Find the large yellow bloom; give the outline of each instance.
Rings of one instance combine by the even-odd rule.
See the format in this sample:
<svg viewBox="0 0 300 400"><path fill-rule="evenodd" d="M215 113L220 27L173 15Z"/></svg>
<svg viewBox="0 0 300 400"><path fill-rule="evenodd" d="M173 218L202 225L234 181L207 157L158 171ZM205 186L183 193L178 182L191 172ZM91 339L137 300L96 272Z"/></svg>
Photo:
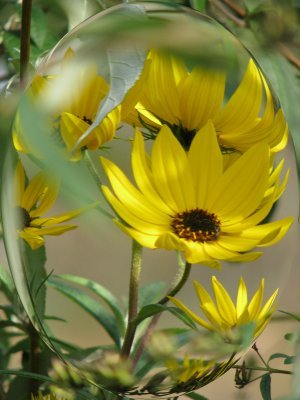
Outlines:
<svg viewBox="0 0 300 400"><path fill-rule="evenodd" d="M119 225L123 230L143 246L150 248L176 249L183 252L187 261L191 263L204 263L217 267L216 260L241 261L251 261L256 259L262 254L257 252L249 253L253 248L273 245L283 237L292 223L292 218L286 218L275 222L260 224L269 213L274 203L284 189L284 184L279 186L279 176L282 163L269 176L270 152L266 143L259 143L251 148L224 171L223 166L223 157L220 150L213 125L210 121L195 137L187 154L167 126L163 127L155 140L150 158L145 151L143 138L140 132L136 131L132 154L132 168L137 187L133 186L121 170L109 160L102 158L102 162L115 194L107 187L103 186L103 193L120 218Z"/></svg>
<svg viewBox="0 0 300 400"><path fill-rule="evenodd" d="M261 72L257 67L252 59L250 59L242 80L229 99L225 98L226 72L195 67L190 73L183 61L170 55L152 50L147 58L152 62L148 68L144 87L141 93L139 102L135 108L135 112L126 120L139 126L142 120L144 125L154 130L166 123L187 150L195 134L200 129L211 119L214 124L219 143L223 147L237 150L243 152L256 143L262 140L266 141L274 153L281 150L286 146L288 131L288 127L281 108L275 113L271 92Z"/></svg>
<svg viewBox="0 0 300 400"><path fill-rule="evenodd" d="M38 173L27 185L24 170L22 164L18 162L15 175L16 193L16 209L18 213L19 221L19 228L18 232L19 236L25 240L30 246L34 250L42 246L45 242L44 235L59 235L65 232L76 228L76 225L57 225L76 217L82 213L84 209L79 209L63 214L51 217L42 217L51 207L57 198L59 190L59 185L58 181L47 175L43 172Z"/></svg>
<svg viewBox="0 0 300 400"><path fill-rule="evenodd" d="M208 321L201 318L187 307L178 299L171 297L170 300L179 308L191 317L195 322L203 327L212 331L218 332L226 336L236 327L251 323L255 323L254 338L258 336L263 330L270 319L275 309L273 305L278 291L278 289L273 293L262 307L264 291L264 279L262 279L259 287L249 303L248 300L247 288L242 277L240 279L237 292L236 303L234 304L229 294L220 282L213 275L212 280L212 285L215 301L211 297L203 286L194 280L195 289L200 302L200 307Z"/></svg>

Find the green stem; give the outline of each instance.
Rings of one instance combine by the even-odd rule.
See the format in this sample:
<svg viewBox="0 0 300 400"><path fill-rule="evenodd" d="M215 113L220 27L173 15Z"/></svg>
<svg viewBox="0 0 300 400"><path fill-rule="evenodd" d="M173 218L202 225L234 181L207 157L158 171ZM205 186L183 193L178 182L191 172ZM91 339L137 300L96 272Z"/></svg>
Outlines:
<svg viewBox="0 0 300 400"><path fill-rule="evenodd" d="M94 180L98 187L100 187L102 183L101 181L101 177L94 164L91 158L88 150L85 150L84 153L84 160L86 165Z"/></svg>
<svg viewBox="0 0 300 400"><path fill-rule="evenodd" d="M181 289L184 285L188 279L191 271L191 264L187 262L186 261L184 269L180 270L173 285L173 287L165 297L161 299L161 300L157 303L162 305L167 303L169 301L169 297L172 297L176 295Z"/></svg>
<svg viewBox="0 0 300 400"><path fill-rule="evenodd" d="M254 371L262 371L267 372L271 374L273 373L276 374L281 374L292 375L293 373L292 371L277 369L269 367L268 368L264 367L254 366L256 367L251 367L239 365L235 365L231 367L234 369L244 369Z"/></svg>
<svg viewBox="0 0 300 400"><path fill-rule="evenodd" d="M25 87L26 81L25 83L25 78L29 62L30 52L30 32L31 18L32 4L32 0L23 0L22 5L21 33L20 44L20 78L21 86Z"/></svg>
<svg viewBox="0 0 300 400"><path fill-rule="evenodd" d="M131 269L130 282L129 293L128 316L128 322L123 345L121 351L121 357L126 358L129 356L134 338L136 326L134 321L137 315L138 311L138 292L141 269L142 252L142 248L137 242L133 241L132 246L132 254Z"/></svg>

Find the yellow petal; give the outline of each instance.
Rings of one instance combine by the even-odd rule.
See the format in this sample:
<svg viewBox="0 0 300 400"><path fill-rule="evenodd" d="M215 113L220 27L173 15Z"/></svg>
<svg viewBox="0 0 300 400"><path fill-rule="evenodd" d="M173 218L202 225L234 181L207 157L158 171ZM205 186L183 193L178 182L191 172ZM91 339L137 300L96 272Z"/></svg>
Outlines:
<svg viewBox="0 0 300 400"><path fill-rule="evenodd" d="M234 305L228 293L222 285L216 278L214 275L212 278L212 285L219 313L223 318L226 321L232 326L236 325L237 320L236 315L236 310Z"/></svg>
<svg viewBox="0 0 300 400"><path fill-rule="evenodd" d="M208 208L221 217L222 220L239 221L247 217L257 209L262 199L267 186L269 171L269 149L267 145L263 143L254 146L239 158L233 165L228 168L220 179L215 183L215 187L208 200L207 204Z"/></svg>
<svg viewBox="0 0 300 400"><path fill-rule="evenodd" d="M179 212L196 206L194 189L192 181L186 154L184 150L173 134L167 126L163 126L158 135L153 145L151 158L153 177L155 182L156 188L160 195L164 200L174 211Z"/></svg>
<svg viewBox="0 0 300 400"><path fill-rule="evenodd" d="M142 220L158 225L169 225L170 217L161 211L144 196L134 187L121 170L113 163L107 159L101 157L101 161L113 189L116 195L124 207L128 209L132 213Z"/></svg>
<svg viewBox="0 0 300 400"><path fill-rule="evenodd" d="M256 320L260 310L263 298L264 290L264 278L262 278L260 285L249 304L248 308L250 319L251 320L255 321Z"/></svg>
<svg viewBox="0 0 300 400"><path fill-rule="evenodd" d="M20 205L23 208L29 212L36 204L38 201L43 195L45 191L48 187L49 182L49 178L44 172L40 172L31 180L25 191Z"/></svg>
<svg viewBox="0 0 300 400"><path fill-rule="evenodd" d="M248 64L247 69L241 82L236 90L220 113L213 119L213 121L217 131L221 131L223 136L228 132L229 133L232 131L237 130L241 131L249 129L249 125L252 125L258 116L261 108L263 89L263 85L259 71L252 59L250 59Z"/></svg>
<svg viewBox="0 0 300 400"><path fill-rule="evenodd" d="M196 192L196 199L197 207L205 209L208 195L218 178L221 176L223 167L222 158L214 127L209 120L206 125L197 133L192 142L188 155L188 160L190 165L190 169L192 174L194 187L199 189Z"/></svg>
<svg viewBox="0 0 300 400"><path fill-rule="evenodd" d="M169 298L176 306L193 319L193 321L202 326L206 329L210 330L214 330L213 326L201 318L187 307L179 300L173 297L169 297Z"/></svg>
<svg viewBox="0 0 300 400"><path fill-rule="evenodd" d="M246 309L247 311L248 299L247 292L247 288L244 281L242 277L240 277L240 278L237 295L236 304L236 311L238 322L240 321L242 316L245 312Z"/></svg>
<svg viewBox="0 0 300 400"><path fill-rule="evenodd" d="M25 230L21 231L19 231L19 236L25 240L30 246L33 249L31 250L35 250L44 245L45 241L43 237L37 234L32 233L25 228Z"/></svg>
<svg viewBox="0 0 300 400"><path fill-rule="evenodd" d="M25 174L23 166L20 160L19 160L16 167L15 174L15 181L16 201L16 205L21 205L23 196L24 195L25 185Z"/></svg>
<svg viewBox="0 0 300 400"><path fill-rule="evenodd" d="M207 120L215 116L221 108L223 100L225 87L225 74L218 71L211 71L200 68L194 68L193 70L183 82L180 88L180 100L181 122L183 126L189 130L200 129L205 124Z"/></svg>

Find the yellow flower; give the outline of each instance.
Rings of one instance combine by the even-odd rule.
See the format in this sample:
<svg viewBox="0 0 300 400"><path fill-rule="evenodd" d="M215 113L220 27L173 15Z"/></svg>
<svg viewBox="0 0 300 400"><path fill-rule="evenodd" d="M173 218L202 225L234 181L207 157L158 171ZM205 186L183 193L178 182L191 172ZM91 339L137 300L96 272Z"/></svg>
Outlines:
<svg viewBox="0 0 300 400"><path fill-rule="evenodd" d="M281 151L287 143L288 127L281 108L275 113L271 92L261 72L251 58L241 81L229 99L225 99L226 74L222 71L211 71L196 66L190 73L183 61L170 55L151 50L148 57L151 62L143 90L142 90L139 103L135 107L136 112L127 117L127 122L133 123L138 126L143 125L154 131L166 123L184 147L188 149L193 138L197 131L205 125L209 119L213 121L220 146L226 148L233 149L244 152L256 143L263 140L267 142L273 152Z"/></svg>
<svg viewBox="0 0 300 400"><path fill-rule="evenodd" d="M62 398L58 398L56 395L52 394L42 395L40 392L38 396L35 396L31 395L31 400L63 400Z"/></svg>
<svg viewBox="0 0 300 400"><path fill-rule="evenodd" d="M50 116L49 121L44 122L51 124L51 129L53 134L59 135L66 147L70 155L77 141L87 130L94 121L99 107L109 90L109 86L105 80L97 74L96 65L82 67L78 72L74 84L69 88L68 92L61 94L63 97L63 104L57 114ZM95 127L87 138L83 140L80 146L72 155L72 160L79 160L82 156L82 149L96 150L113 138L121 118L121 108L119 105L107 115L99 126ZM49 85L53 85L54 81L59 78L59 75L47 77L36 75L33 79L33 81L26 94L37 106L45 104L44 96L50 88ZM13 138L15 147L18 151L31 152L34 146L27 142L22 132L22 122L18 113L17 114L13 130Z"/></svg>
<svg viewBox="0 0 300 400"><path fill-rule="evenodd" d="M236 300L236 304L234 304L229 294L214 275L212 278L212 286L215 302L202 285L194 280L195 289L200 302L200 307L208 321L201 318L187 307L179 300L172 297L169 298L174 304L192 318L195 322L208 330L218 332L226 336L236 327L251 323L255 323L254 339L262 332L275 310L273 306L278 290L274 292L262 307L264 291L264 279L262 279L259 287L249 303L248 300L247 288L242 277L240 279L237 292Z"/></svg>
<svg viewBox="0 0 300 400"><path fill-rule="evenodd" d="M166 366L175 380L179 382L186 382L192 380L196 380L201 378L208 374L216 364L214 361L207 362L202 359L191 359L186 355L181 363L175 359L169 360L166 364Z"/></svg>
<svg viewBox="0 0 300 400"><path fill-rule="evenodd" d="M269 176L270 154L269 147L264 142L255 145L224 170L223 165L223 157L220 150L213 125L210 121L195 137L188 152L185 151L166 125L162 128L154 142L150 158L145 151L143 138L140 132L136 131L132 154L132 168L137 188L131 183L120 169L109 160L102 158L102 162L115 194L107 187L103 185L103 193L120 218L119 226L144 247L153 248L176 249L182 251L188 263L202 263L217 267L217 260L225 260L237 262L256 260L262 253L255 252L249 253L253 248L273 245L283 237L292 223L293 218L286 218L275 222L260 224L269 213L274 203L284 190L284 183L279 186L279 178L282 162Z"/></svg>
<svg viewBox="0 0 300 400"><path fill-rule="evenodd" d="M61 114L60 128L62 137L66 145L69 152L71 152L77 141L87 130L94 121L99 107L102 101L108 93L110 87L105 80L97 74L96 65L91 67L82 69L79 73L75 85L69 91L66 96L63 112ZM121 113L121 109L119 105L107 115L99 126L95 127L89 136L83 140L80 147L73 155L73 159L81 159L82 148L87 148L90 150L95 150L99 148L105 143L111 140L114 136L120 121Z"/></svg>
<svg viewBox="0 0 300 400"><path fill-rule="evenodd" d="M25 240L30 246L34 250L45 244L44 235L59 235L65 232L76 228L75 225L57 225L76 217L82 213L84 209L79 209L63 214L51 217L42 217L51 207L57 198L59 190L59 185L58 181L48 176L43 172L38 173L27 185L24 170L22 164L18 162L15 175L16 193L16 209L18 213L19 221L19 228L18 232L19 236Z"/></svg>

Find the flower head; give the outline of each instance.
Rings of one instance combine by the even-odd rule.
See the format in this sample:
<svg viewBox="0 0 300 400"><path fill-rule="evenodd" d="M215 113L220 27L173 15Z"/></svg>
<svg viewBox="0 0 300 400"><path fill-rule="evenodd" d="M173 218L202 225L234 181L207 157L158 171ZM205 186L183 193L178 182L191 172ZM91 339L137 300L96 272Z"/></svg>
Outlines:
<svg viewBox="0 0 300 400"><path fill-rule="evenodd" d="M160 128L163 124L167 124L184 147L188 149L196 132L204 126L211 119L215 128L219 143L224 149L232 149L243 152L258 142L263 140L267 142L273 152L279 151L285 147L287 141L288 127L281 108L276 113L271 93L264 77L252 59L250 59L241 81L231 96L227 100L225 95L226 83L226 73L221 70L209 70L204 68L196 67L189 71L182 60L168 54L152 50L148 57L151 63L148 69L144 87L141 93L139 102L136 106L128 121L133 122L138 126L142 124L154 131Z"/></svg>
<svg viewBox="0 0 300 400"><path fill-rule="evenodd" d="M247 288L242 277L239 282L235 304L226 290L214 275L212 278L212 285L215 301L214 301L204 287L199 283L194 281L195 289L200 302L200 308L208 320L204 320L183 304L180 300L170 297L170 300L179 308L187 314L198 324L205 328L219 333L226 336L236 327L251 323L255 323L254 339L261 333L270 319L275 309L273 305L278 291L278 289L271 295L264 305L262 305L264 292L264 279L262 279L259 287L249 303L248 300Z"/></svg>
<svg viewBox="0 0 300 400"><path fill-rule="evenodd" d="M15 175L16 195L16 210L18 214L19 224L18 235L28 243L33 250L34 250L45 244L44 235L59 235L65 232L76 228L76 225L58 225L78 216L83 212L83 209L77 209L67 213L51 217L42 217L53 205L58 195L59 189L59 182L43 172L38 173L26 186L25 172L21 162L18 162Z"/></svg>
<svg viewBox="0 0 300 400"><path fill-rule="evenodd" d="M281 164L269 175L270 151L266 143L259 143L250 149L224 170L223 159L216 137L214 126L210 121L195 137L187 154L167 126L163 127L155 140L150 157L145 152L143 137L140 132L136 131L132 154L132 168L137 187L132 184L118 167L109 160L102 158L102 162L115 194L107 187L103 186L103 193L120 218L119 226L144 247L153 248L177 249L183 252L187 261L191 263L202 263L217 267L216 260L241 261L251 261L256 259L262 254L257 252L248 252L258 246L270 246L279 241L285 234L292 222L292 218L286 218L275 222L260 224L269 213L274 203L284 190L284 185L279 184Z"/></svg>
<svg viewBox="0 0 300 400"><path fill-rule="evenodd" d="M73 84L68 90L61 94L62 99L54 115L49 116L47 123L50 124L51 131L53 135L59 136L59 140L65 145L69 154L74 161L82 158L82 149L96 150L113 138L121 118L121 107L119 106L112 110L103 120L99 125L95 127L87 137L83 139L78 149L73 154L72 152L75 145L80 138L89 128L94 121L99 107L109 91L109 86L105 79L97 74L96 65L88 65L81 68L76 71ZM27 92L28 99L38 106L47 107L45 96L47 97L47 91L56 90L55 81L62 78L64 75L55 75L44 77L36 74ZM17 114L13 131L13 136L15 148L19 151L26 152L32 152L33 146L28 143L23 133L21 120L19 114Z"/></svg>

